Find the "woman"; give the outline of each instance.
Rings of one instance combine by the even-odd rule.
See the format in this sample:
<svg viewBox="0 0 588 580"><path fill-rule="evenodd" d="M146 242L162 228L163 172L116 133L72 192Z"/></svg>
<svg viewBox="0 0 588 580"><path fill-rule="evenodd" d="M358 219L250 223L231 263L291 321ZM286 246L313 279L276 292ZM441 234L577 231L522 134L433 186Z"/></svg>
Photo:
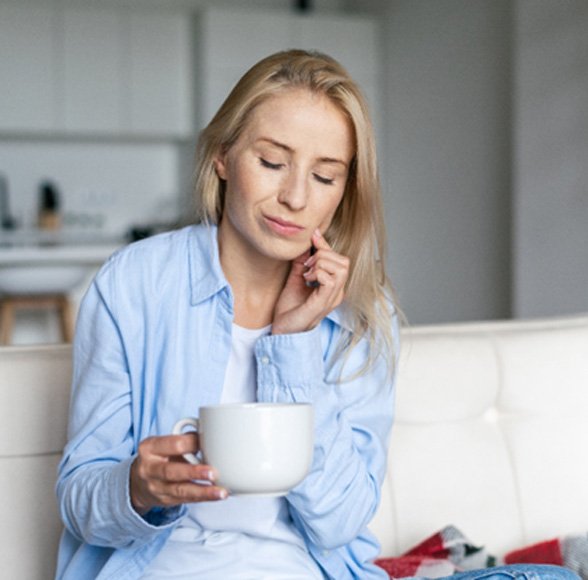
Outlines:
<svg viewBox="0 0 588 580"><path fill-rule="evenodd" d="M58 578L380 578L386 575L372 563L379 545L366 528L378 505L392 415L394 351L394 306L384 272L384 232L372 127L363 98L345 71L331 57L292 50L262 60L243 77L201 136L195 189L202 223L136 243L115 254L98 273L80 308L74 351L74 374L69 439L60 468L57 489L65 530L60 549ZM251 400L284 402L311 401L315 410L315 449L310 475L285 498L227 498L226 490L194 480L214 482L214 466L188 464L178 456L197 447L194 435L169 436L175 421L209 403Z"/></svg>
<svg viewBox="0 0 588 580"><path fill-rule="evenodd" d="M378 505L392 420L394 364L397 351L397 312L384 271L384 230L372 130L364 100L349 76L333 59L321 54L291 51L270 56L253 67L240 81L202 135L199 145L196 191L202 223L136 243L115 254L100 271L84 298L76 333L69 438L59 470L57 490L65 530L61 541L57 577L67 579L228 579L386 578L385 572L373 564L380 547L366 528ZM180 455L198 450L195 435L169 435L178 418L196 414L200 406L235 401L312 402L315 412L315 441L313 462L308 476L284 498L238 498L215 484L215 466L190 465ZM558 568L490 570L490 574L566 577ZM469 577L489 576L489 570Z"/></svg>

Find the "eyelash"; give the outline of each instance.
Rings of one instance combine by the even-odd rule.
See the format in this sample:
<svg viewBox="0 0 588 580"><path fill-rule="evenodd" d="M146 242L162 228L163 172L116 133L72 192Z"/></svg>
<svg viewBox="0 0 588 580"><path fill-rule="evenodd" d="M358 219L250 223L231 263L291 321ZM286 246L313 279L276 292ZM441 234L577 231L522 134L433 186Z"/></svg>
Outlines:
<svg viewBox="0 0 588 580"><path fill-rule="evenodd" d="M271 163L263 158L260 157L259 160L262 166L266 168L274 170L278 170L282 168L284 164L275 164Z"/></svg>
<svg viewBox="0 0 588 580"><path fill-rule="evenodd" d="M261 165L266 168L273 170L278 170L282 168L285 164L274 164L260 157L259 160ZM319 175L315 173L313 173L314 178L320 183L327 185L333 185L335 179L326 178Z"/></svg>
<svg viewBox="0 0 588 580"><path fill-rule="evenodd" d="M333 185L334 181L334 179L326 178L314 173L313 175L317 181L325 185Z"/></svg>

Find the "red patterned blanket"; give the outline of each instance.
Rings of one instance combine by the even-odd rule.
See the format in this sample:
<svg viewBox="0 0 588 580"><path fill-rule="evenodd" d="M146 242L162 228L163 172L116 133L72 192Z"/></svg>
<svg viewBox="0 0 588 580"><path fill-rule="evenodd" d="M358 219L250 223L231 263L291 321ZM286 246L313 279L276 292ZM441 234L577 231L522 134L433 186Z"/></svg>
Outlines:
<svg viewBox="0 0 588 580"><path fill-rule="evenodd" d="M584 579L588 580L588 534L567 536L548 540L511 551L500 561L486 551L484 547L474 545L454 526L448 526L431 536L399 557L379 559L375 562L393 578L401 578L411 576L419 576L427 578L438 578L450 575L456 572L490 567L501 564L527 563L552 564L569 567Z"/></svg>

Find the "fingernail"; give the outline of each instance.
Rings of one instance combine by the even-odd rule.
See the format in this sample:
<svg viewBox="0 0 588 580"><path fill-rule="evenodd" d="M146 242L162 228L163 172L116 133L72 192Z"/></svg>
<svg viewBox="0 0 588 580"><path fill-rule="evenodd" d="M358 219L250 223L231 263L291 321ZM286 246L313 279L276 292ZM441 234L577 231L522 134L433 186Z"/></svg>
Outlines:
<svg viewBox="0 0 588 580"><path fill-rule="evenodd" d="M221 489L217 492L216 496L217 494L218 499L225 499L228 497L228 493L225 489Z"/></svg>
<svg viewBox="0 0 588 580"><path fill-rule="evenodd" d="M207 475L207 479L211 481L213 481L216 479L216 475L214 471L212 470L210 470Z"/></svg>
<svg viewBox="0 0 588 580"><path fill-rule="evenodd" d="M316 230L315 228L314 235L318 237L322 237L322 235L319 229L317 228Z"/></svg>

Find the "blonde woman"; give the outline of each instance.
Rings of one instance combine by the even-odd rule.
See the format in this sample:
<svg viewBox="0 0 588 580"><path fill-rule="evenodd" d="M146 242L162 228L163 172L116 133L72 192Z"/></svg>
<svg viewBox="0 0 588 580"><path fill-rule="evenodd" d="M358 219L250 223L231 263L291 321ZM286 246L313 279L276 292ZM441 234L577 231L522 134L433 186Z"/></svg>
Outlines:
<svg viewBox="0 0 588 580"><path fill-rule="evenodd" d="M373 564L380 547L366 528L378 505L392 420L394 364L398 346L395 304L384 270L384 228L372 127L363 96L343 68L328 55L290 50L264 59L243 76L200 138L195 192L199 203L200 223L133 244L114 255L101 269L83 301L77 329L69 440L60 466L57 490L65 529L61 544L57 576L61 578L226 579L385 578L385 572ZM192 434L170 436L175 421L203 405L238 401L312 402L315 412L315 447L312 467L306 479L283 498L238 498L215 484L214 466L187 464L180 454L196 451L197 440Z"/></svg>

